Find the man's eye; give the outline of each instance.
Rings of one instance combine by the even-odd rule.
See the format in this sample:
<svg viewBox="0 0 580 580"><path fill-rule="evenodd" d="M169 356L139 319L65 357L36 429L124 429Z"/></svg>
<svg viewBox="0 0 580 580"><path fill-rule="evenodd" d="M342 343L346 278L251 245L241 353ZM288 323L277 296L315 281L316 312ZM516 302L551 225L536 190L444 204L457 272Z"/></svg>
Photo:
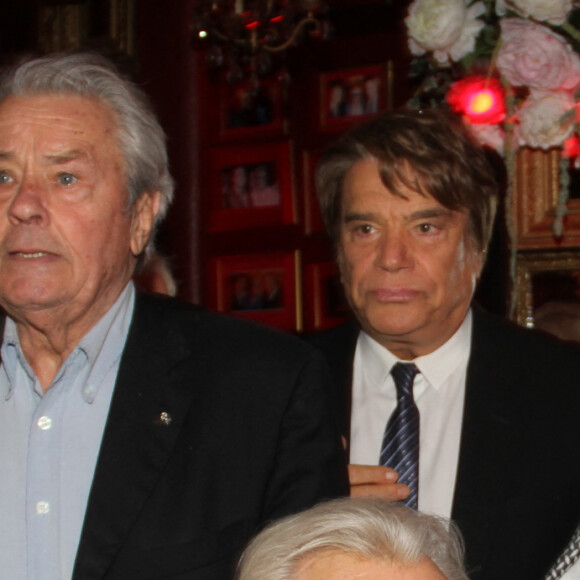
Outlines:
<svg viewBox="0 0 580 580"><path fill-rule="evenodd" d="M77 182L77 178L72 174L68 173L63 173L58 176L58 181L60 184L68 186L73 184Z"/></svg>
<svg viewBox="0 0 580 580"><path fill-rule="evenodd" d="M8 173L4 171L0 171L0 184L12 183L12 178Z"/></svg>
<svg viewBox="0 0 580 580"><path fill-rule="evenodd" d="M435 229L433 225L429 223L423 223L418 226L420 231L423 233L427 233L431 232Z"/></svg>
<svg viewBox="0 0 580 580"><path fill-rule="evenodd" d="M374 230L373 226L366 224L362 224L364 225L359 225L357 228L358 232L364 234L369 234L373 232Z"/></svg>

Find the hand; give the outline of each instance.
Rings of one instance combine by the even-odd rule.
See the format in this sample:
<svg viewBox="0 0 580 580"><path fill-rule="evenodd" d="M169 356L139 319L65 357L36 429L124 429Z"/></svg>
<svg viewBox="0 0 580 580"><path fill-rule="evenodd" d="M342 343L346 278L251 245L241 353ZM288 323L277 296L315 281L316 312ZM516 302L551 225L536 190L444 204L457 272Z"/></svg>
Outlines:
<svg viewBox="0 0 580 580"><path fill-rule="evenodd" d="M401 483L397 483L398 475L396 471L390 468L384 466L368 465L358 465L350 464L348 468L350 487L350 493L351 497L377 496L388 501L399 501L405 499L410 493L409 487Z"/></svg>

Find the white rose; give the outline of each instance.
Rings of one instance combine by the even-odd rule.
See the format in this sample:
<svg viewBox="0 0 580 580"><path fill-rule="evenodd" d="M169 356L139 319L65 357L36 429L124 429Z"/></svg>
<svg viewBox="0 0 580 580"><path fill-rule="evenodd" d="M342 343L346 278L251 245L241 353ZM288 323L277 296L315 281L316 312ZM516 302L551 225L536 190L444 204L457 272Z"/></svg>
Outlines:
<svg viewBox="0 0 580 580"><path fill-rule="evenodd" d="M551 24L558 25L563 24L566 20L573 7L573 0L497 0L496 9L497 14L501 16L506 13L506 9L510 9L525 17L529 17L538 21L547 22Z"/></svg>
<svg viewBox="0 0 580 580"><path fill-rule="evenodd" d="M435 59L442 63L448 62L450 58L455 61L459 60L474 49L476 38L484 24L478 17L485 13L485 5L481 2L477 2L472 6L468 8L465 0L415 0L410 6L408 15L405 20L409 37L409 47L413 55L420 55L432 51Z"/></svg>
<svg viewBox="0 0 580 580"><path fill-rule="evenodd" d="M518 138L520 145L527 145L531 147L545 149L562 145L567 138L571 136L574 129L575 114L568 114L575 106L575 101L569 93L559 92L561 93L542 93L534 94L526 100L518 112L519 121Z"/></svg>

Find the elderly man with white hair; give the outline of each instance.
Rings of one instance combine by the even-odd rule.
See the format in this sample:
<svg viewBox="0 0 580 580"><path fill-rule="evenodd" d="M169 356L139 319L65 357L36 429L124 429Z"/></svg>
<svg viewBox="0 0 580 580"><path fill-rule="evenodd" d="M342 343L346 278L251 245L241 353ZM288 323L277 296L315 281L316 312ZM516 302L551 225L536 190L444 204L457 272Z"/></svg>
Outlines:
<svg viewBox="0 0 580 580"><path fill-rule="evenodd" d="M462 561L463 549L459 533L451 523L441 518L421 513L400 504L395 504L375 498L345 498L327 502L273 524L261 532L249 545L241 559L236 580L342 580L354 578L358 580L468 580Z"/></svg>
<svg viewBox="0 0 580 580"><path fill-rule="evenodd" d="M10 70L0 83L0 304L7 316L1 316L0 419L0 515L0 568L9 580L116 580L178 578L185 580L229 580L240 549L263 523L344 492L342 450L327 413L324 367L319 357L296 339L213 314L173 299L139 293L131 280L137 265L146 259L153 229L171 202L172 192L163 132L139 88L121 77L107 61L92 54L54 55L25 62Z"/></svg>

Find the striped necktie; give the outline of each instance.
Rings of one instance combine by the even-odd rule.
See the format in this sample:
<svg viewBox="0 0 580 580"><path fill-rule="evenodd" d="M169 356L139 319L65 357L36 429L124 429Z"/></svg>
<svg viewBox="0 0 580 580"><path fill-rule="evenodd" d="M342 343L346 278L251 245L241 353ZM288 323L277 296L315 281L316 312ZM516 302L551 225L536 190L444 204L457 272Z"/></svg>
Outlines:
<svg viewBox="0 0 580 580"><path fill-rule="evenodd" d="M399 476L398 481L407 485L411 491L410 496L403 503L417 510L418 502L419 448L419 412L413 397L413 383L415 376L419 371L414 364L398 363L391 370L397 392L397 406L388 421L383 440L380 458L380 464L390 467L398 472Z"/></svg>
<svg viewBox="0 0 580 580"><path fill-rule="evenodd" d="M550 570L544 580L557 580L563 577L563 576L576 562L580 561L580 526L578 526L569 543Z"/></svg>

